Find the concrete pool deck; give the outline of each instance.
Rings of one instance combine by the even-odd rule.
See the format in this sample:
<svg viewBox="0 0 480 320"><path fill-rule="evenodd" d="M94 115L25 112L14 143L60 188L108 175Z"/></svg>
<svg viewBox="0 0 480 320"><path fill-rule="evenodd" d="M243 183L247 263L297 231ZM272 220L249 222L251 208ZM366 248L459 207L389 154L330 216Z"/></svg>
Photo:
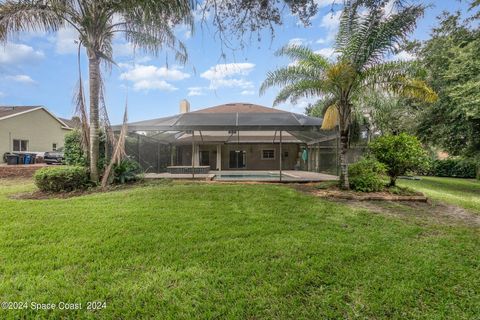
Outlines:
<svg viewBox="0 0 480 320"><path fill-rule="evenodd" d="M279 182L279 171L272 170L260 171L251 171L230 170L226 171L211 171L207 174L195 174L195 180L231 181L248 181ZM338 180L337 176L328 174L304 171L284 170L282 173L282 182L310 182L333 181ZM145 173L145 179L192 179L192 174L182 174L160 173Z"/></svg>

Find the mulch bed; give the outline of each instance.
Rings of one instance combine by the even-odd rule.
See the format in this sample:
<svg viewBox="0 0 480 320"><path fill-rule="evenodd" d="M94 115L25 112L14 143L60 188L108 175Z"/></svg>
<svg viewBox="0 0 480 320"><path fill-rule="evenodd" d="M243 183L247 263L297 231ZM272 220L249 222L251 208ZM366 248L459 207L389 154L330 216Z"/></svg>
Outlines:
<svg viewBox="0 0 480 320"><path fill-rule="evenodd" d="M33 176L33 175L37 170L46 166L46 164L42 164L20 165L9 165L4 164L0 165L0 178L28 178Z"/></svg>
<svg viewBox="0 0 480 320"><path fill-rule="evenodd" d="M370 201L400 201L423 202L428 202L428 198L423 193L417 192L405 192L408 194L397 194L387 191L366 193L364 192L357 192L349 190L347 191L339 189L336 185L329 186L321 189L317 188L318 184L312 183L300 185L300 184L293 186L298 190L304 192L323 198L338 200Z"/></svg>
<svg viewBox="0 0 480 320"><path fill-rule="evenodd" d="M56 193L50 192L44 192L39 190L31 192L13 194L9 196L10 199L21 200L36 200L59 199L65 199L87 195L99 193L103 193L128 189L134 186L142 185L142 181L137 183L134 183L122 185L112 185L105 188L97 187L87 189L83 190L77 190L70 192L60 192Z"/></svg>
<svg viewBox="0 0 480 320"><path fill-rule="evenodd" d="M310 192L316 196L327 198L332 198L345 200L368 201L376 200L377 201L407 201L424 202L428 202L428 198L420 193L416 195L400 195L394 194L387 192L381 192L363 193L350 191L334 190L315 190Z"/></svg>

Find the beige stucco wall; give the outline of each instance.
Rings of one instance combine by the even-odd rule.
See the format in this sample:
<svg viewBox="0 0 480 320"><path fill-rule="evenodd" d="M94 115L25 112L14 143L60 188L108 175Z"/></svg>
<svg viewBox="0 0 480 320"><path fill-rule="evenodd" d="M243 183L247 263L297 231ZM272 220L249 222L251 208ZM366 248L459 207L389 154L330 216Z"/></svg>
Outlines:
<svg viewBox="0 0 480 320"><path fill-rule="evenodd" d="M222 144L222 170L237 170L229 167L229 154L231 150L242 150L246 151L246 166L244 170L279 170L279 144L260 144L250 143L248 144ZM289 143L282 146L283 153L287 152L288 156L284 157L282 163L283 163L282 167L286 170L293 170L299 158L299 145ZM176 165L191 165L191 146L178 146L177 158ZM216 168L216 145L198 145L199 151L209 151L210 164L212 168ZM271 159L266 160L262 159L262 149L271 149L275 150L275 159L271 160Z"/></svg>
<svg viewBox="0 0 480 320"><path fill-rule="evenodd" d="M39 152L52 151L52 143L57 143L57 148L63 147L64 143L64 137L70 130L62 128L60 123L44 110L40 109L9 118L0 121L0 162L3 162L3 153L13 151L12 141L15 139L28 140L28 151Z"/></svg>

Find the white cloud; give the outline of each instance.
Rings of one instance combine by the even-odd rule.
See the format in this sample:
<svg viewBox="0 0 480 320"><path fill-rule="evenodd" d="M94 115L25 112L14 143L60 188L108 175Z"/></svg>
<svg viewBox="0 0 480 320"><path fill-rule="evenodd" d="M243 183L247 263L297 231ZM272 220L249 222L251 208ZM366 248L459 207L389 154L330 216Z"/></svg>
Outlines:
<svg viewBox="0 0 480 320"><path fill-rule="evenodd" d="M254 95L255 93L255 91L253 90L245 90L241 92L241 95Z"/></svg>
<svg viewBox="0 0 480 320"><path fill-rule="evenodd" d="M178 89L166 81L179 81L190 77L190 75L180 70L180 67L174 66L170 68L164 67L159 67L152 65L137 65L133 66L129 64L120 64L121 68L128 69L120 75L120 79L132 82L134 90L138 91L156 89L164 91L172 91Z"/></svg>
<svg viewBox="0 0 480 320"><path fill-rule="evenodd" d="M210 89L217 89L223 87L238 87L244 89L253 88L253 83L244 78L251 73L255 67L255 64L249 63L228 63L226 64L217 64L201 74L200 76L205 79L210 80Z"/></svg>
<svg viewBox="0 0 480 320"><path fill-rule="evenodd" d="M12 65L26 63L30 63L35 62L44 58L45 54L41 51L33 49L32 47L24 44L8 43L0 47L0 64L5 64Z"/></svg>
<svg viewBox="0 0 480 320"><path fill-rule="evenodd" d="M305 38L293 38L289 40L288 45L293 46L291 45L300 46L306 44L307 42Z"/></svg>
<svg viewBox="0 0 480 320"><path fill-rule="evenodd" d="M408 61L415 60L416 58L416 56L410 53L405 51L401 51L393 57L393 60Z"/></svg>
<svg viewBox="0 0 480 320"><path fill-rule="evenodd" d="M330 42L334 40L339 28L340 21L341 11L338 11L334 12L330 12L324 16L323 16L321 20L320 27L326 29L326 33L325 36L317 40L316 43L320 44L324 44Z"/></svg>
<svg viewBox="0 0 480 320"><path fill-rule="evenodd" d="M78 49L78 39L79 41L78 33L76 30L70 27L71 28L66 28L58 30L56 34L55 41L55 51L60 54L68 54L77 53Z"/></svg>
<svg viewBox="0 0 480 320"><path fill-rule="evenodd" d="M5 77L7 80L21 83L26 84L32 84L36 83L30 76L26 75L17 75L13 76L7 76Z"/></svg>
<svg viewBox="0 0 480 320"><path fill-rule="evenodd" d="M142 80L134 82L133 89L136 91L145 91L154 90L169 91L173 91L178 89L171 84L167 82L164 80Z"/></svg>
<svg viewBox="0 0 480 320"><path fill-rule="evenodd" d="M336 2L337 1L338 4L338 0L315 0L314 1L317 5L320 8L328 6L330 6Z"/></svg>
<svg viewBox="0 0 480 320"><path fill-rule="evenodd" d="M125 43L114 43L113 46L113 53L116 57L120 57L131 56L134 54L134 45L128 42L123 42Z"/></svg>
<svg viewBox="0 0 480 320"><path fill-rule="evenodd" d="M325 57L330 58L334 58L339 54L337 53L336 53L334 48L321 48L323 49L316 50L315 53L323 55Z"/></svg>
<svg viewBox="0 0 480 320"><path fill-rule="evenodd" d="M188 90L188 96L201 96L205 95L204 89L206 88L202 87L189 87Z"/></svg>

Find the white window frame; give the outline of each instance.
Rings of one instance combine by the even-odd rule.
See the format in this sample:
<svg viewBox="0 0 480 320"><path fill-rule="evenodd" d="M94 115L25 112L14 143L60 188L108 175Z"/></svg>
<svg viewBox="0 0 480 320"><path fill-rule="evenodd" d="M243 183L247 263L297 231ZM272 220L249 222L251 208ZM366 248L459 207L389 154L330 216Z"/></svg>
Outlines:
<svg viewBox="0 0 480 320"><path fill-rule="evenodd" d="M12 139L12 151L15 152L23 152L28 151L29 144L29 140L25 139ZM15 141L19 141L19 149L21 150L15 150ZM26 141L25 150L22 150L22 144Z"/></svg>
<svg viewBox="0 0 480 320"><path fill-rule="evenodd" d="M58 143L53 142L52 145L52 151L57 151L58 147Z"/></svg>
<svg viewBox="0 0 480 320"><path fill-rule="evenodd" d="M276 158L276 153L275 149L269 148L267 149L262 149L261 152L261 160L275 160ZM269 158L264 157L264 152L266 151L272 151L273 153L273 157L267 157Z"/></svg>

